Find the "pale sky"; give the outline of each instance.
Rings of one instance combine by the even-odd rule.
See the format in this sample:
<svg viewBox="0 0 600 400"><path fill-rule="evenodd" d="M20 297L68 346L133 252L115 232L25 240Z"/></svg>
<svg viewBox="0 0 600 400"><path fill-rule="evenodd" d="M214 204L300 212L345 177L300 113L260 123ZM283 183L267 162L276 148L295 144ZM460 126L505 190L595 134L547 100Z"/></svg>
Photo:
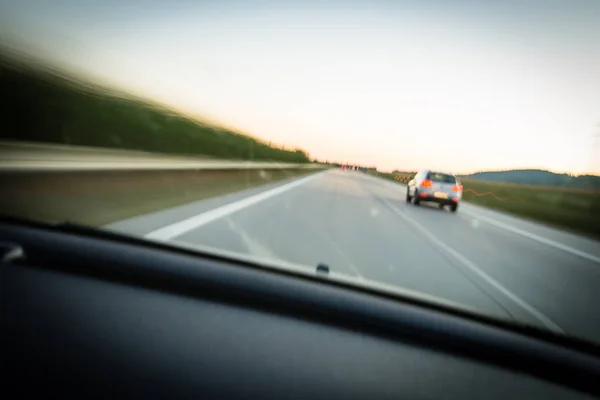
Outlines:
<svg viewBox="0 0 600 400"><path fill-rule="evenodd" d="M600 0L561 0L315 1L71 0L0 0L0 40L35 50L44 57L92 75L105 82L158 101L189 114L205 117L268 141L306 150L314 158L379 166L380 170L432 168L458 173L492 169L539 168L576 173L600 172Z"/></svg>

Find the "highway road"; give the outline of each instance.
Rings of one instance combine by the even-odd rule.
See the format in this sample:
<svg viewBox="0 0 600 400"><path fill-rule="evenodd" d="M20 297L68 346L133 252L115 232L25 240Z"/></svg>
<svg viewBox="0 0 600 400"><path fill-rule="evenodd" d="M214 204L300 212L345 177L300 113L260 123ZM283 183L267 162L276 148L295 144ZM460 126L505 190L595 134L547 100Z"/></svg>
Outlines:
<svg viewBox="0 0 600 400"><path fill-rule="evenodd" d="M314 269L319 262L327 264L332 272L354 282L400 288L437 297L489 314L600 342L600 311L597 306L600 292L600 247L597 241L465 203L461 204L457 213L427 205L416 206L405 203L405 186L357 172L330 170L305 177L206 200L111 224L107 228L158 240L194 246L199 245L262 259L273 259Z"/></svg>

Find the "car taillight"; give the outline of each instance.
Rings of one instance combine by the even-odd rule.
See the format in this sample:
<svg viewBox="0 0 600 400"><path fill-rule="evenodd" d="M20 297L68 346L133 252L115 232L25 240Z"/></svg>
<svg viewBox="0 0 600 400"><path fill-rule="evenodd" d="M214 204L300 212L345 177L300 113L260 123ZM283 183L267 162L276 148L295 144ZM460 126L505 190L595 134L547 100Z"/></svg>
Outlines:
<svg viewBox="0 0 600 400"><path fill-rule="evenodd" d="M432 185L432 181L427 179L425 180L423 180L422 184L421 182L421 187L431 187Z"/></svg>
<svg viewBox="0 0 600 400"><path fill-rule="evenodd" d="M461 185L453 185L452 187L452 191L455 192L462 192L463 190L463 186Z"/></svg>

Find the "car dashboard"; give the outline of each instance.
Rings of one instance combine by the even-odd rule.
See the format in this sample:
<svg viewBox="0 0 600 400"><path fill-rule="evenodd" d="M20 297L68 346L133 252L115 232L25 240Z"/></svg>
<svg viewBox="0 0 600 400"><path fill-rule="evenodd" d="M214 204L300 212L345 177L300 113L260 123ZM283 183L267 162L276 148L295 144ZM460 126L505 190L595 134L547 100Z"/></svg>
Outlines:
<svg viewBox="0 0 600 400"><path fill-rule="evenodd" d="M519 327L408 298L397 298L367 290L356 290L321 276L303 277L156 243L104 233L5 221L0 226L0 240L5 251L1 267L2 319L2 363L4 390L26 398L40 392L48 396L167 398L364 399L543 398L591 398L600 394L600 360L597 346L525 327Z"/></svg>

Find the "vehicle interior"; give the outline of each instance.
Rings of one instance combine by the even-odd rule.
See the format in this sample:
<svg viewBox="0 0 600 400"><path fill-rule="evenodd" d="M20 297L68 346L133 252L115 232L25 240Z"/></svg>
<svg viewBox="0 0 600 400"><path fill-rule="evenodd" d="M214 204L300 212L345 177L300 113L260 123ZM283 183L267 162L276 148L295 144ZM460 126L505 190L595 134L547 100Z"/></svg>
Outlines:
<svg viewBox="0 0 600 400"><path fill-rule="evenodd" d="M315 269L315 276L301 276L260 266L95 229L66 224L50 225L5 218L0 225L2 253L2 366L4 390L19 398L41 393L48 396L166 398L324 398L394 398L436 399L469 398L586 398L600 395L600 350L588 342L521 325L516 325L413 298L396 297L364 289L351 288L328 277L325 268Z"/></svg>

